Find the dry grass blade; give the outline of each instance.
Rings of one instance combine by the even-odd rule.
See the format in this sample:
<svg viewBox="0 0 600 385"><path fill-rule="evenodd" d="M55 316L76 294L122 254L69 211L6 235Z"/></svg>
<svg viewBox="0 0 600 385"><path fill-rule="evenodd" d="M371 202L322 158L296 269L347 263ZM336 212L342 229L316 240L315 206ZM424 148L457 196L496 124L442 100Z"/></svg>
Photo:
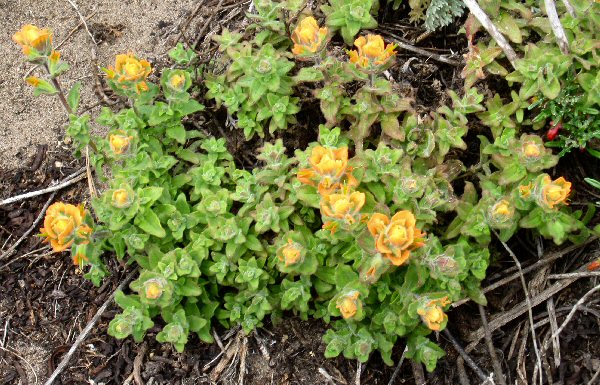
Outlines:
<svg viewBox="0 0 600 385"><path fill-rule="evenodd" d="M532 302L527 285L521 267L520 263L518 259L514 253L508 246L505 242L501 241L502 245L509 254L515 263L519 270L522 286L524 291L527 308L527 311L531 328L532 340L533 346L536 356L536 365L541 373L542 368L541 359L541 355L538 346L537 342L537 338L534 327L533 315L532 306L533 308ZM498 235L494 230L494 233L499 240ZM540 382L541 384L541 377Z"/></svg>
<svg viewBox="0 0 600 385"><path fill-rule="evenodd" d="M16 357L27 364L27 365L33 374L35 383L37 385L38 381L37 373L33 367L30 362L29 362L24 358L15 352L2 346L0 346L0 350L13 354Z"/></svg>
<svg viewBox="0 0 600 385"><path fill-rule="evenodd" d="M544 0L547 15L550 22L551 27L557 40L562 53L566 55L569 53L569 44L557 12L555 2L552 0Z"/></svg>
<svg viewBox="0 0 600 385"><path fill-rule="evenodd" d="M408 350L408 346L406 346L396 367L388 383L388 385L393 385L396 377L399 373L401 367L403 363L405 358L405 354L406 354Z"/></svg>
<svg viewBox="0 0 600 385"><path fill-rule="evenodd" d="M472 368L477 375L481 381L487 381L488 377L460 345L456 339L451 334L448 329L444 329L443 333L450 341L456 350L467 364Z"/></svg>
<svg viewBox="0 0 600 385"><path fill-rule="evenodd" d="M552 339L560 335L560 334L572 319L579 307L583 305L589 296L590 296L600 289L600 284L586 292L580 299L579 299L565 319L559 328L552 335ZM548 346L548 342L543 346L543 350L546 350Z"/></svg>
<svg viewBox="0 0 600 385"><path fill-rule="evenodd" d="M556 332L558 328L556 317L556 311L553 298L551 297L547 302L548 316L551 328L552 335ZM561 359L560 348L560 342L558 336L552 338L553 353L554 359L554 365L557 369L559 367Z"/></svg>

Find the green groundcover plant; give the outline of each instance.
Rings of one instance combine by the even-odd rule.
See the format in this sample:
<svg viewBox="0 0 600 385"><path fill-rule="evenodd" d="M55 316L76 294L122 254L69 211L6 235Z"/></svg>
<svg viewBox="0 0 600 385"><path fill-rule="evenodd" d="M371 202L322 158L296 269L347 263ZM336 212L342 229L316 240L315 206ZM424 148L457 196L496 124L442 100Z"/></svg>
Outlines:
<svg viewBox="0 0 600 385"><path fill-rule="evenodd" d="M195 53L179 45L169 53L175 64L154 77L151 64L131 53L117 56L114 66L104 69L109 87L129 105L116 111L105 108L95 117L78 112L80 83L63 92L57 78L69 68L53 49L50 31L28 25L14 35L27 60L46 69L46 76L27 78L37 94L57 94L71 117L66 133L72 140L76 155L87 154L96 173L109 187L87 208L58 201L48 209L41 233L57 252L70 250L74 261L97 286L107 273L103 260L111 255L141 270L127 292L118 292L115 298L122 311L109 324L110 335L140 341L160 317L164 325L156 338L182 352L192 332L205 342L212 342L211 328L217 323L229 328L239 324L246 334L263 325L266 316L275 322L287 312L306 318L322 319L330 326L324 337L327 358L340 355L365 361L376 350L390 366L393 346L401 338L407 342L407 356L433 369L445 352L427 336L446 328L448 305L466 296L483 305L487 302L480 288L490 261L489 247L493 235L506 242L518 229L531 229L557 243L583 240L591 234L585 225L591 214L566 206L572 185L562 177L554 179L544 172L559 161L538 135L526 133L528 99L542 93L547 99L560 93L552 79L568 71L567 64L549 54L538 56L530 46L526 60L547 60L542 80L525 65L510 80L523 85L507 104L499 95L486 99L473 85L485 67L501 73L500 64L493 65L498 50L472 45L463 74L467 80L462 93L448 91L448 102L425 114L416 113L413 100L399 93L397 84L381 74L393 64L397 49L377 35L360 35L345 58L330 54L332 32L339 31L347 44L364 28L373 28L371 1L354 8L350 2L332 1L324 7L326 28L310 15L300 15L291 27L289 16L300 9L295 2L260 1L249 35L226 31L216 38L220 53L207 67L199 67ZM190 124L206 107L225 110L234 127L250 139L256 134L266 139L256 156L257 166L249 171L236 164L225 139L212 137ZM305 148L286 148L280 138L266 141L279 131L296 129L297 117L309 108L299 96L299 89L311 92L325 124L310 129L318 132L318 140ZM490 128L488 136L482 136L479 162L467 169L456 155L467 149L464 138L474 120ZM108 134L100 137L89 134L92 121L107 128Z"/></svg>

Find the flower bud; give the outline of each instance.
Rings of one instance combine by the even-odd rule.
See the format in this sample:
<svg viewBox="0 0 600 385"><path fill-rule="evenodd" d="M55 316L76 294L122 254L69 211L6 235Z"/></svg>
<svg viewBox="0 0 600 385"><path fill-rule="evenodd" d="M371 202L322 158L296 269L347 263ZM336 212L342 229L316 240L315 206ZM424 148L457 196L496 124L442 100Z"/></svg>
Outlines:
<svg viewBox="0 0 600 385"><path fill-rule="evenodd" d="M287 243L281 248L277 254L278 259L282 262L287 266L294 265L302 262L303 258L303 249L301 245L291 239L288 239Z"/></svg>
<svg viewBox="0 0 600 385"><path fill-rule="evenodd" d="M497 228L503 228L510 227L513 223L515 212L515 207L511 202L506 199L502 199L489 208L488 213L488 220L491 226Z"/></svg>
<svg viewBox="0 0 600 385"><path fill-rule="evenodd" d="M164 283L162 279L157 278L153 278L144 282L144 294L147 299L153 300L157 300L162 296L164 288Z"/></svg>
<svg viewBox="0 0 600 385"><path fill-rule="evenodd" d="M358 298L361 294L357 291L352 291L340 297L339 297L336 303L336 308L338 308L341 314L344 319L353 318L357 313L362 306L362 302Z"/></svg>
<svg viewBox="0 0 600 385"><path fill-rule="evenodd" d="M127 136L124 132L120 131L117 133L109 135L109 145L112 152L116 155L122 154L128 150L132 140L134 136Z"/></svg>
<svg viewBox="0 0 600 385"><path fill-rule="evenodd" d="M124 188L113 190L111 204L115 207L120 209L129 207L132 204L133 200L132 194Z"/></svg>
<svg viewBox="0 0 600 385"><path fill-rule="evenodd" d="M417 310L417 314L421 316L422 321L426 324L428 328L434 331L440 331L447 321L447 315L443 312L443 307L449 304L452 301L449 301L447 296L442 298L438 299L431 300L425 303Z"/></svg>

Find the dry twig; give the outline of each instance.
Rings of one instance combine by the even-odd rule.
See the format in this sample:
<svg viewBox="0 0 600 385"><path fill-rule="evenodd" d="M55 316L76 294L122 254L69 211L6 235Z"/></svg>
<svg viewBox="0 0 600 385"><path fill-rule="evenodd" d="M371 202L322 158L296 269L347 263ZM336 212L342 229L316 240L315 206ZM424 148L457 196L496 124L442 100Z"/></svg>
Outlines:
<svg viewBox="0 0 600 385"><path fill-rule="evenodd" d="M573 245L558 251L552 253L544 259L540 260L529 266L522 269L523 274L536 270L540 267L546 265L555 260L571 252L581 248L598 239L598 236L593 236L581 244ZM501 279L486 287L481 291L484 293L494 290L520 277L520 272L517 271L516 273ZM470 298L466 298L456 302L451 305L454 308L470 301ZM554 275L550 275L549 278L556 276Z"/></svg>
<svg viewBox="0 0 600 385"><path fill-rule="evenodd" d="M6 205L37 196L57 191L64 188L76 183L85 178L83 174L86 169L82 168L69 176L62 182L56 185L50 186L43 189L22 194L9 198L0 201L0 206Z"/></svg>
<svg viewBox="0 0 600 385"><path fill-rule="evenodd" d="M409 346L406 346L396 367L388 383L388 385L393 385L396 377L399 373L401 367L405 358L405 354L407 353L408 347Z"/></svg>
<svg viewBox="0 0 600 385"><path fill-rule="evenodd" d="M137 385L144 385L143 380L141 374L141 369L143 362L144 357L148 349L148 344L144 341L140 346L138 350L137 354L134 360L133 371L133 376Z"/></svg>
<svg viewBox="0 0 600 385"><path fill-rule="evenodd" d="M421 48L412 45L402 41L401 37L391 32L383 30L382 33L386 35L395 39L394 43L398 46L398 47L435 60L441 62L454 66L459 66L460 64L459 62L448 58L444 56L433 53Z"/></svg>
<svg viewBox="0 0 600 385"><path fill-rule="evenodd" d="M540 351L539 351L537 343L537 339L534 327L533 314L532 307L533 307L527 284L524 277L520 263L518 259L514 253L508 246L504 241L501 241L502 245L509 254L515 263L519 270L522 286L524 291L527 308L531 330L533 346L536 355L536 359L537 365L541 373L542 368ZM494 232L499 240L498 234L494 231Z"/></svg>

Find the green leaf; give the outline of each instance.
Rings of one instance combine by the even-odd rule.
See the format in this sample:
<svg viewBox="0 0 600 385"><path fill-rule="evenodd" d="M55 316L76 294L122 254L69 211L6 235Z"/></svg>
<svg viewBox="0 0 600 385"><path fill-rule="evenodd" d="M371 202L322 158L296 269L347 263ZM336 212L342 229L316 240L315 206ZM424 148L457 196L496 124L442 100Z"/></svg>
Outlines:
<svg viewBox="0 0 600 385"><path fill-rule="evenodd" d="M162 238L166 236L166 232L162 226L158 217L151 209L144 209L135 217L134 223L148 234L153 235L159 238Z"/></svg>
<svg viewBox="0 0 600 385"><path fill-rule="evenodd" d="M71 109L72 113L76 113L79 104L80 98L80 96L81 82L76 82L73 86L69 92L67 98L67 103Z"/></svg>
<svg viewBox="0 0 600 385"><path fill-rule="evenodd" d="M307 82L315 82L322 81L324 78L322 71L316 68L312 67L304 67L299 70L296 76L293 78L296 83Z"/></svg>
<svg viewBox="0 0 600 385"><path fill-rule="evenodd" d="M186 138L186 131L184 126L180 123L171 126L166 129L166 135L181 144L185 144Z"/></svg>
<svg viewBox="0 0 600 385"><path fill-rule="evenodd" d="M185 116L188 115L204 110L205 106L193 99L191 99L183 103L178 103L173 105L173 108L181 114Z"/></svg>
<svg viewBox="0 0 600 385"><path fill-rule="evenodd" d="M346 265L341 265L336 268L335 273L335 282L338 289L342 289L348 284L357 281L359 277L357 273L350 266Z"/></svg>

